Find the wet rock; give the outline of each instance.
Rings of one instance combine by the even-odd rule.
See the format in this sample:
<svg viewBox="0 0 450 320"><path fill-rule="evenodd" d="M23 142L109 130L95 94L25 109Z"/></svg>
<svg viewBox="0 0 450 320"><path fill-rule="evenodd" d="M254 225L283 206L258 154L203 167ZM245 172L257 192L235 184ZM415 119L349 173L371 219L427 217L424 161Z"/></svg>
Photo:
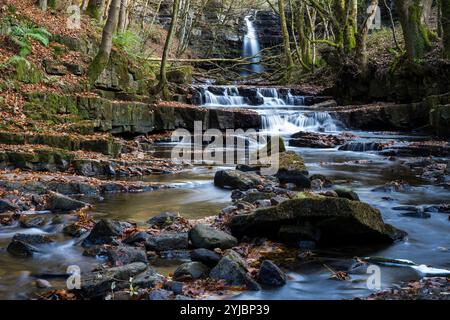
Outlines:
<svg viewBox="0 0 450 320"><path fill-rule="evenodd" d="M16 240L12 240L12 242L8 245L7 250L11 255L18 257L30 257L37 253L41 252L38 248L32 245L25 242Z"/></svg>
<svg viewBox="0 0 450 320"><path fill-rule="evenodd" d="M47 209L53 211L73 211L88 207L89 206L87 203L79 201L58 193L52 192L51 192L48 198L47 203Z"/></svg>
<svg viewBox="0 0 450 320"><path fill-rule="evenodd" d="M338 195L338 197L347 199L355 201L360 201L360 199L356 192L350 189L338 188L340 189L336 189L332 190Z"/></svg>
<svg viewBox="0 0 450 320"><path fill-rule="evenodd" d="M280 204L285 201L288 200L289 200L289 198L282 196L278 195L270 199L271 203L271 205L276 205Z"/></svg>
<svg viewBox="0 0 450 320"><path fill-rule="evenodd" d="M343 151L363 152L370 151L381 151L390 146L394 143L394 141L388 142L360 142L354 141L352 142L348 142L341 146L338 150Z"/></svg>
<svg viewBox="0 0 450 320"><path fill-rule="evenodd" d="M222 209L221 212L221 214L225 215L230 214L238 209L236 206L232 205Z"/></svg>
<svg viewBox="0 0 450 320"><path fill-rule="evenodd" d="M247 190L256 187L256 186L264 184L262 177L256 174L252 173L244 172L233 170L222 170L216 172L214 179L214 184L215 186L227 189L234 189Z"/></svg>
<svg viewBox="0 0 450 320"><path fill-rule="evenodd" d="M348 140L348 137L342 136L328 135L316 133L308 132L299 132L292 135L292 139L288 142L290 146L298 147L315 148L333 148L344 143Z"/></svg>
<svg viewBox="0 0 450 320"><path fill-rule="evenodd" d="M103 219L96 223L96 224L82 244L84 246L108 244L112 243L115 237L119 236L128 228L133 227L129 223L110 220L111 219Z"/></svg>
<svg viewBox="0 0 450 320"><path fill-rule="evenodd" d="M50 237L46 235L40 234L33 234L17 233L13 236L12 240L20 241L26 243L33 245L39 245L48 244L54 242L54 240Z"/></svg>
<svg viewBox="0 0 450 320"><path fill-rule="evenodd" d="M446 213L450 213L450 204L441 204L439 205L434 205L425 207L424 210L426 212L437 212Z"/></svg>
<svg viewBox="0 0 450 320"><path fill-rule="evenodd" d="M147 232L139 231L141 232L135 232L124 239L123 238L122 243L130 245L133 245L141 243L146 241L150 236Z"/></svg>
<svg viewBox="0 0 450 320"><path fill-rule="evenodd" d="M192 245L196 248L200 248L213 249L218 248L223 249L227 249L237 245L237 239L231 235L225 232L209 226L202 224L197 224L194 228L190 230L189 235Z"/></svg>
<svg viewBox="0 0 450 320"><path fill-rule="evenodd" d="M40 289L47 289L52 287L51 283L49 281L42 279L37 279L35 282L35 286Z"/></svg>
<svg viewBox="0 0 450 320"><path fill-rule="evenodd" d="M148 263L148 262L145 250L138 248L134 247L122 246L112 247L106 250L107 254L109 260L113 266L121 266L136 262Z"/></svg>
<svg viewBox="0 0 450 320"><path fill-rule="evenodd" d="M140 288L153 288L156 284L161 283L163 282L165 278L161 275L156 272L151 266L147 266L149 267L143 272L135 276L132 281L133 286Z"/></svg>
<svg viewBox="0 0 450 320"><path fill-rule="evenodd" d="M286 284L286 274L276 265L272 261L268 260L264 260L261 265L260 270L258 276L258 282L262 284L277 287L282 286Z"/></svg>
<svg viewBox="0 0 450 320"><path fill-rule="evenodd" d="M192 261L196 261L201 262L207 266L212 267L214 267L218 263L221 258L216 252L207 249L201 248L192 251L190 255Z"/></svg>
<svg viewBox="0 0 450 320"><path fill-rule="evenodd" d="M260 290L260 286L254 279L249 276L245 267L245 263L239 255L235 251L230 250L219 262L211 271L209 275L213 279L224 280L228 285L237 286L244 286L249 290L256 291Z"/></svg>
<svg viewBox="0 0 450 320"><path fill-rule="evenodd" d="M298 220L304 223L308 222L321 233L319 244L324 246L342 244L383 243L390 243L404 237L406 233L384 223L380 212L367 204L342 198L336 198L317 196L306 194L299 194L297 199L288 200L275 207L258 209L250 214L236 216L230 219L229 226L233 235L237 237L247 236L264 237L272 238L277 235L282 225L296 225Z"/></svg>
<svg viewBox="0 0 450 320"><path fill-rule="evenodd" d="M285 152L280 154L279 159L279 169L276 175L275 175L282 184L287 184L291 183L295 184L299 188L311 188L311 183L307 176L308 172L306 169L303 158L294 152Z"/></svg>
<svg viewBox="0 0 450 320"><path fill-rule="evenodd" d="M38 228L43 226L47 224L48 222L48 217L40 215L24 215L20 217L19 222L21 227L24 228Z"/></svg>
<svg viewBox="0 0 450 320"><path fill-rule="evenodd" d="M101 298L112 291L112 283L115 283L116 290L128 288L130 284L129 279L143 272L147 269L147 264L138 262L127 265L108 269L101 272L88 274L81 277L81 288L79 291L82 296L86 298Z"/></svg>
<svg viewBox="0 0 450 320"><path fill-rule="evenodd" d="M333 181L325 176L320 174L315 174L311 176L308 178L312 181L316 180L320 180L322 182L322 186L326 188L332 187L333 183Z"/></svg>
<svg viewBox="0 0 450 320"><path fill-rule="evenodd" d="M173 279L178 281L183 280L193 280L205 278L208 276L210 269L202 263L200 262L189 262L181 265L176 269L173 275Z"/></svg>
<svg viewBox="0 0 450 320"><path fill-rule="evenodd" d="M75 222L64 226L63 231L64 234L76 238L81 236L89 231L89 230Z"/></svg>
<svg viewBox="0 0 450 320"><path fill-rule="evenodd" d="M174 294L179 295L183 294L183 290L184 284L183 282L175 281L167 281L165 284L165 289L172 291Z"/></svg>
<svg viewBox="0 0 450 320"><path fill-rule="evenodd" d="M11 203L12 202L2 199L0 199L0 213L2 213L8 211L16 211L20 210L19 206L16 205Z"/></svg>
<svg viewBox="0 0 450 320"><path fill-rule="evenodd" d="M165 301L174 299L175 296L173 292L168 290L162 289L155 289L149 293L148 299L151 300L161 300Z"/></svg>
<svg viewBox="0 0 450 320"><path fill-rule="evenodd" d="M178 213L168 212L164 212L148 220L147 223L152 226L162 227L167 226L173 223L179 217Z"/></svg>
<svg viewBox="0 0 450 320"><path fill-rule="evenodd" d="M152 251L162 251L183 249L187 249L189 245L189 240L188 233L184 232L164 232L158 235L150 236L145 243L146 249Z"/></svg>

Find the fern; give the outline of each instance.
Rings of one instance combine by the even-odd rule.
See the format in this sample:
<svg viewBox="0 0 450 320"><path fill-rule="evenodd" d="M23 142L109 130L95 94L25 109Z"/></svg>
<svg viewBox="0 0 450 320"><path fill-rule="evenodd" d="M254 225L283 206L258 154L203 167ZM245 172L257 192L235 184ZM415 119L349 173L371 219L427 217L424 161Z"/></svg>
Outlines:
<svg viewBox="0 0 450 320"><path fill-rule="evenodd" d="M20 51L19 55L25 58L32 52L32 44L30 38L40 43L45 46L48 46L50 41L52 34L43 28L23 26L15 26L11 27L9 35L13 42L20 47Z"/></svg>

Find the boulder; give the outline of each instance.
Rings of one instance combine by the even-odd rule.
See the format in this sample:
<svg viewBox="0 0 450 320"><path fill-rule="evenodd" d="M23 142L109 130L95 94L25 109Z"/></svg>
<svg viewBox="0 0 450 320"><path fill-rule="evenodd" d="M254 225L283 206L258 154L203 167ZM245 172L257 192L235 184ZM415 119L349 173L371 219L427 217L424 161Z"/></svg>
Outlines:
<svg viewBox="0 0 450 320"><path fill-rule="evenodd" d="M130 284L129 279L144 272L148 268L145 263L137 262L123 266L111 268L100 272L88 274L81 277L81 287L79 291L82 297L91 299L94 298L102 298L112 291L112 283L115 283L116 290L128 288Z"/></svg>
<svg viewBox="0 0 450 320"><path fill-rule="evenodd" d="M286 152L280 154L279 161L279 169L276 175L280 183L284 184L291 183L295 184L299 188L311 188L311 182L307 176L308 172L305 165L302 157L294 152Z"/></svg>
<svg viewBox="0 0 450 320"><path fill-rule="evenodd" d="M42 252L38 249L38 248L30 244L20 241L16 240L12 240L12 242L8 245L7 250L11 255L18 257L28 257L32 256L36 253Z"/></svg>
<svg viewBox="0 0 450 320"><path fill-rule="evenodd" d="M164 232L158 235L151 236L146 240L145 245L146 249L152 251L161 251L174 250L187 249L189 245L189 240L188 233L184 232Z"/></svg>
<svg viewBox="0 0 450 320"><path fill-rule="evenodd" d="M147 232L141 231L139 232L135 232L130 235L124 239L123 238L122 243L129 245L133 245L141 243L146 241L150 236Z"/></svg>
<svg viewBox="0 0 450 320"><path fill-rule="evenodd" d="M292 139L288 142L290 146L298 147L315 148L334 148L339 145L344 144L349 137L343 136L327 135L318 133L306 132L299 132L292 135Z"/></svg>
<svg viewBox="0 0 450 320"><path fill-rule="evenodd" d="M21 227L24 228L38 228L43 226L47 224L49 220L48 216L42 215L24 215L20 217L19 222Z"/></svg>
<svg viewBox="0 0 450 320"><path fill-rule="evenodd" d="M227 189L234 189L247 190L256 187L256 186L264 184L262 177L254 173L244 172L233 170L222 170L216 172L214 179L214 184L215 186Z"/></svg>
<svg viewBox="0 0 450 320"><path fill-rule="evenodd" d="M231 235L223 231L217 229L213 227L202 224L198 224L190 230L189 235L192 245L196 248L200 248L213 249L218 248L223 249L227 249L237 245L237 239Z"/></svg>
<svg viewBox="0 0 450 320"><path fill-rule="evenodd" d="M17 233L13 236L12 240L15 240L24 242L33 245L37 245L48 244L54 242L54 240L48 236L47 235L39 234L31 234Z"/></svg>
<svg viewBox="0 0 450 320"><path fill-rule="evenodd" d="M164 301L171 300L175 298L175 294L171 291L163 289L155 289L150 292L148 298L150 300L160 300Z"/></svg>
<svg viewBox="0 0 450 320"><path fill-rule="evenodd" d="M184 280L193 280L205 278L207 277L209 272L209 268L202 263L200 262L189 262L181 265L176 269L173 275L173 279L177 281Z"/></svg>
<svg viewBox="0 0 450 320"><path fill-rule="evenodd" d="M249 276L245 267L245 263L241 257L235 252L230 249L227 253L211 271L209 275L212 279L223 280L229 285L234 286L242 286L249 290L256 291L260 290L260 286L254 279Z"/></svg>
<svg viewBox="0 0 450 320"><path fill-rule="evenodd" d="M389 243L404 237L406 233L384 223L380 212L367 204L342 198L334 198L300 193L296 199L286 201L275 207L258 209L248 215L237 215L230 220L229 225L233 235L237 237L250 236L275 238L283 225L303 225L309 222L312 227L320 232L319 245L326 246L342 244Z"/></svg>
<svg viewBox="0 0 450 320"><path fill-rule="evenodd" d="M9 201L2 199L0 199L0 213L2 213L8 211L17 211L21 209L17 206L18 205L13 204Z"/></svg>
<svg viewBox="0 0 450 320"><path fill-rule="evenodd" d="M268 260L264 260L261 265L260 270L258 276L258 282L265 285L277 287L286 284L286 274L276 265L272 261Z"/></svg>
<svg viewBox="0 0 450 320"><path fill-rule="evenodd" d="M63 233L68 236L75 237L79 237L89 231L89 230L82 226L74 222L73 223L67 224L63 229Z"/></svg>
<svg viewBox="0 0 450 320"><path fill-rule="evenodd" d="M152 226L163 227L171 224L179 217L178 213L170 212L164 212L152 218L150 218L147 222L148 224Z"/></svg>
<svg viewBox="0 0 450 320"><path fill-rule="evenodd" d="M157 283L161 283L163 282L165 278L161 275L156 272L151 266L147 266L149 267L143 272L133 277L132 283L135 287L140 288L153 288Z"/></svg>
<svg viewBox="0 0 450 320"><path fill-rule="evenodd" d="M55 192L51 192L47 200L47 207L46 209L53 211L73 211L85 208L89 206L87 203L73 199L64 195Z"/></svg>
<svg viewBox="0 0 450 320"><path fill-rule="evenodd" d="M125 230L126 229L131 227L131 225L125 222L114 221L109 219L103 219L98 222L95 225L88 236L85 238L82 244L84 246L108 244L112 243L115 237L122 235Z"/></svg>
<svg viewBox="0 0 450 320"><path fill-rule="evenodd" d="M136 262L148 263L148 262L145 250L140 248L125 246L118 246L116 247L111 247L106 250L109 261L111 262L112 266L121 266Z"/></svg>
<svg viewBox="0 0 450 320"><path fill-rule="evenodd" d="M201 248L192 251L190 257L192 261L196 261L201 262L207 266L212 267L214 267L218 263L221 258L220 255L213 251L207 249Z"/></svg>
<svg viewBox="0 0 450 320"><path fill-rule="evenodd" d="M340 189L336 189L332 190L338 195L338 197L347 199L355 201L360 201L360 199L357 193L350 189L338 188Z"/></svg>

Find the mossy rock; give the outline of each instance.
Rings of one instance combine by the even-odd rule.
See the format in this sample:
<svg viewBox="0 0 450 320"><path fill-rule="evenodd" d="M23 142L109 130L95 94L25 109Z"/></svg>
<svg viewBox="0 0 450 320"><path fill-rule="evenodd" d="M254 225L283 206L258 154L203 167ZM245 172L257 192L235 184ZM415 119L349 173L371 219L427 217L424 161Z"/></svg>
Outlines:
<svg viewBox="0 0 450 320"><path fill-rule="evenodd" d="M29 84L34 84L38 83L42 81L44 77L42 72L40 71L38 67L31 62L25 59L15 59L10 62L10 66L14 67L14 72L12 73L11 78L18 81Z"/></svg>
<svg viewBox="0 0 450 320"><path fill-rule="evenodd" d="M367 204L342 198L335 198L316 196L310 196L306 193L302 193L295 199L285 201L277 206L256 210L250 214L236 216L231 219L229 226L233 235L240 238L244 236L264 237L275 238L283 225L302 225L309 224L320 232L320 239L317 240L319 245L326 246L333 246L339 244L363 244L390 243L404 237L406 233L384 223L380 212Z"/></svg>
<svg viewBox="0 0 450 320"><path fill-rule="evenodd" d="M169 70L167 73L167 78L169 82L177 84L191 84L193 80L193 75L192 77L193 72L193 68L190 66L183 66L175 69Z"/></svg>
<svg viewBox="0 0 450 320"><path fill-rule="evenodd" d="M280 153L279 160L279 166L280 170L285 170L291 172L296 171L304 174L307 175L308 173L304 160L300 155L292 151L290 151L286 152Z"/></svg>

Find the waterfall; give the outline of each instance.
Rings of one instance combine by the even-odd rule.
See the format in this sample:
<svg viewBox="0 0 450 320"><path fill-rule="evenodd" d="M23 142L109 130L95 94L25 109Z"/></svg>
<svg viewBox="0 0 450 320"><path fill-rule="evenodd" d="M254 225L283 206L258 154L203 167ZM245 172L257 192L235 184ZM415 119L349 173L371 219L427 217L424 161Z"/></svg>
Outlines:
<svg viewBox="0 0 450 320"><path fill-rule="evenodd" d="M224 108L229 107L233 108L240 107L254 110L261 115L262 123L262 130L276 134L292 134L300 131L321 132L333 132L338 131L341 126L339 122L331 116L328 112L322 111L315 111L305 105L305 97L294 94L292 90L287 89L269 88L253 88L230 86L206 86L198 89L203 106L209 108Z"/></svg>
<svg viewBox="0 0 450 320"><path fill-rule="evenodd" d="M252 58L249 60L253 63L244 67L250 70L242 71L242 76L246 76L250 73L260 73L264 72L264 67L260 64L261 60L260 49L260 45L257 32L251 20L251 16L246 16L245 19L247 30L247 32L244 38L243 51L243 58Z"/></svg>

